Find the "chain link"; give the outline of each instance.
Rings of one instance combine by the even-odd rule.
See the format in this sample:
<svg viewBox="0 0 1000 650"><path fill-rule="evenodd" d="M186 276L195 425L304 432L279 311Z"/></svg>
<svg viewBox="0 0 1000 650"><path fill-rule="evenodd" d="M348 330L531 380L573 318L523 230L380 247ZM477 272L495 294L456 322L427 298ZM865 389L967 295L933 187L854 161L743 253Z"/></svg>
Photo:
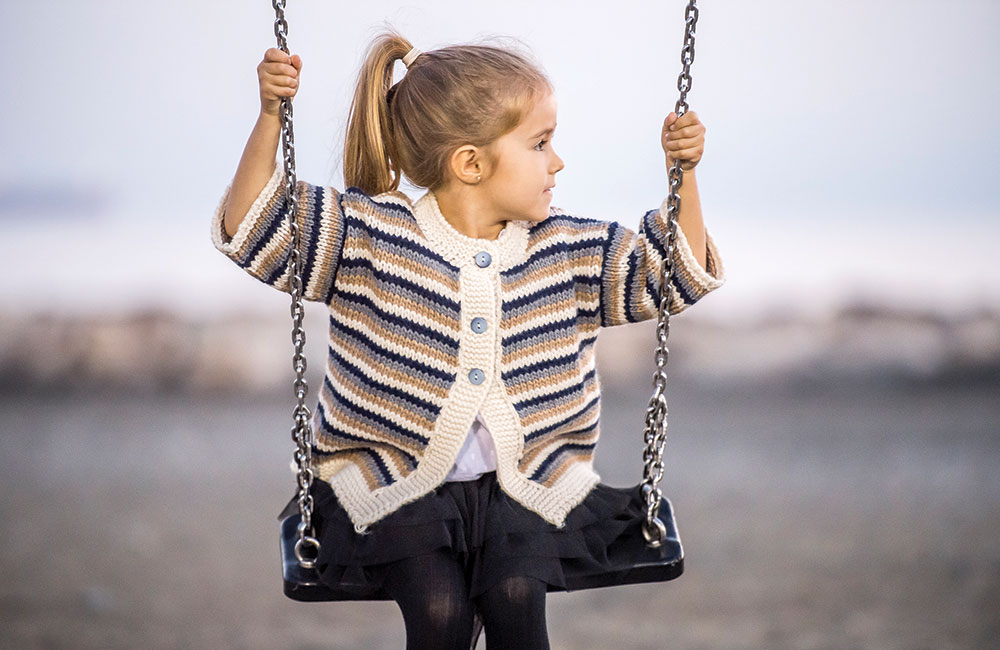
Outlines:
<svg viewBox="0 0 1000 650"><path fill-rule="evenodd" d="M301 567L308 569L314 568L321 547L314 535L312 523L313 500L310 491L314 478L311 462L312 443L311 414L306 404L308 385L305 377L307 363L304 351L306 333L303 324L304 313L300 231L296 220L297 208L295 157L293 126L293 111L291 98L284 97L280 107L283 168L286 176L285 195L287 210L286 217L291 237L288 271L291 300L290 311L293 323L291 334L293 349L292 364L295 374L293 389L296 398L291 435L297 446L294 457L297 473L298 494L297 499L301 519L297 529L299 535L293 550ZM285 0L271 0L276 16L274 27L278 48L288 54L287 37L288 26L284 16Z"/></svg>
<svg viewBox="0 0 1000 650"><path fill-rule="evenodd" d="M667 534L666 527L658 517L662 492L658 486L664 475L664 465L663 461L668 411L665 392L667 379L666 368L669 352L667 345L669 330L669 307L674 298L672 285L674 248L677 235L677 216L680 210L679 190L683 181L683 171L679 160L675 160L668 172L669 188L667 215L668 233L666 256L660 289L658 322L656 330L657 346L654 356L656 367L653 377L654 390L646 410L644 439L646 446L643 453L644 471L641 488L646 504L646 518L643 524L643 533L648 546L655 548L662 544ZM690 0L685 11L685 36L681 53L682 71L678 78L677 85L680 95L674 110L678 117L686 113L689 108L685 98L692 85L690 68L695 56L695 30L698 14L695 0Z"/></svg>

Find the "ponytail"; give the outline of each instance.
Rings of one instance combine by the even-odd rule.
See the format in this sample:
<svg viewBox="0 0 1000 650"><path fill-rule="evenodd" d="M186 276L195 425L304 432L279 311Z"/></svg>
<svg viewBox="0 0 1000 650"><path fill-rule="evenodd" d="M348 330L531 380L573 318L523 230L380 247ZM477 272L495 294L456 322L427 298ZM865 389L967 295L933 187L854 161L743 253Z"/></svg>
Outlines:
<svg viewBox="0 0 1000 650"><path fill-rule="evenodd" d="M393 149L393 135L388 102L389 91L392 84L394 64L412 48L411 44L398 33L390 31L381 34L372 42L367 51L359 75L351 107L344 148L344 177L347 186L356 186L369 195L374 195L399 188L400 172Z"/></svg>

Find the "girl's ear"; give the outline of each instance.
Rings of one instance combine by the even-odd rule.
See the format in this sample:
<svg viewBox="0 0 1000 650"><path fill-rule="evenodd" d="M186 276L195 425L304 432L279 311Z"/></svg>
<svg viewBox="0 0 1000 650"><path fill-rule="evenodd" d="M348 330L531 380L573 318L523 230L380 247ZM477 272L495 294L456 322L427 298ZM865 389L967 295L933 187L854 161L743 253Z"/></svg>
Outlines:
<svg viewBox="0 0 1000 650"><path fill-rule="evenodd" d="M484 156L481 149L470 144L461 146L454 150L449 158L449 173L462 183L471 184L476 184L486 170L484 164Z"/></svg>

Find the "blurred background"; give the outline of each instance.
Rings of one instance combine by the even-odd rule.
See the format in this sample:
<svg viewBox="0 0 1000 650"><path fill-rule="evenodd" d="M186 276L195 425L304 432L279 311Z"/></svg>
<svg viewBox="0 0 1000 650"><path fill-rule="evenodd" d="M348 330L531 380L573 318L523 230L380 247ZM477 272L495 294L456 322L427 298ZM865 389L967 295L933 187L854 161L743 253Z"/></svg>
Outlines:
<svg viewBox="0 0 1000 650"><path fill-rule="evenodd" d="M995 178L999 155L1000 6L995 2L726 2L701 3L690 105L708 129L698 180L707 228L720 248L728 282L671 322L668 461L664 489L673 502L686 552L686 573L674 582L549 596L552 648L994 648L1000 635L1000 203ZM402 648L403 623L393 603L300 604L281 595L276 515L293 493L288 297L253 280L211 246L208 222L233 174L259 108L255 67L274 40L270 2L4 2L8 31L0 157L0 486L0 648ZM298 177L343 188L339 160L350 97L363 50L385 20L423 49L498 36L516 40L540 61L558 89L559 126L553 143L565 161L552 204L637 228L642 213L659 205L668 188L658 130L677 98L685 2L505 2L490 5L442 0L431 3L289 2L289 44L305 61L294 113ZM597 465L605 483L630 486L640 480L643 413L651 391L653 323L605 329L598 345L605 397ZM318 386L325 350L325 308L311 303L307 316L311 386Z"/></svg>

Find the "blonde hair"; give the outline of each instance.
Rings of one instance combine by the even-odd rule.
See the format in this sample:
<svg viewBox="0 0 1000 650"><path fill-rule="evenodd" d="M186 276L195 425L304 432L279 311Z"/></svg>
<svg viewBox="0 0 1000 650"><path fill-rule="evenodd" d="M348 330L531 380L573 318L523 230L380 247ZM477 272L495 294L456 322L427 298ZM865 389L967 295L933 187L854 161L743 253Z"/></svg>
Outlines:
<svg viewBox="0 0 1000 650"><path fill-rule="evenodd" d="M398 189L402 173L415 185L434 190L444 184L449 155L458 147L467 144L484 147L487 160L491 160L490 144L516 127L537 98L552 90L552 84L536 64L522 54L506 48L482 44L455 45L422 53L412 62L403 78L392 86L394 64L410 51L413 45L396 31L389 29L376 36L369 46L359 73L349 118L344 148L344 175L347 186L356 186L371 195Z"/></svg>

